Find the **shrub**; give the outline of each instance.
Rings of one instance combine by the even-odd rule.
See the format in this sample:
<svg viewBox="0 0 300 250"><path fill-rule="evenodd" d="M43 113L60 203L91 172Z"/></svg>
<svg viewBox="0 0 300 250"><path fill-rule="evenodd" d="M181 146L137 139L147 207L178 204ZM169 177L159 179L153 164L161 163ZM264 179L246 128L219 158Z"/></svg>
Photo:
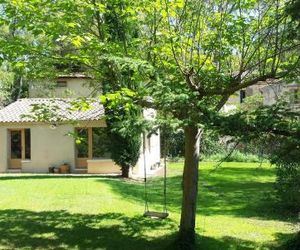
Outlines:
<svg viewBox="0 0 300 250"><path fill-rule="evenodd" d="M208 156L204 156L203 159L205 161L215 161L234 162L261 162L261 160L257 155L251 154L246 154L242 153L239 151L235 151L230 155L228 157L229 152L225 153L221 153L215 154Z"/></svg>
<svg viewBox="0 0 300 250"><path fill-rule="evenodd" d="M296 136L288 138L284 138L280 137L272 140L276 142L273 146L273 151L270 157L271 163L276 164L276 168L277 170L276 174L277 178L275 187L277 192L277 195L280 201L281 207L288 209L289 212L298 213L300 212L300 156L299 152L300 142L299 137Z"/></svg>
<svg viewBox="0 0 300 250"><path fill-rule="evenodd" d="M251 143L240 143L233 152L232 154L228 155L233 148L235 148L236 144L231 137L220 137L219 135L207 132L204 132L201 143L201 160L206 161L220 161L222 160L226 162L261 162L263 158L265 162L266 157L261 152L261 147L257 146L260 145L258 141ZM164 140L167 140L168 148L168 156L170 160L175 162L182 159L184 155L184 132L180 130L175 132L173 131L161 131L161 153L163 158L164 152ZM266 148L264 144L264 149Z"/></svg>
<svg viewBox="0 0 300 250"><path fill-rule="evenodd" d="M111 131L109 132L110 140L110 147L111 157L115 163L121 166L122 173L122 177L126 177L127 179L129 176L129 171L130 167L134 167L138 160L140 155L140 151L141 145L142 143L140 134L133 134L130 136L125 135L118 132Z"/></svg>
<svg viewBox="0 0 300 250"><path fill-rule="evenodd" d="M278 165L277 166L277 174L276 185L275 185L277 192L277 194L280 200L282 205L290 211L296 213L300 212L300 164L292 163L282 163Z"/></svg>
<svg viewBox="0 0 300 250"><path fill-rule="evenodd" d="M290 239L282 245L279 247L275 249L279 250L299 250L300 248L300 232L298 232L295 236Z"/></svg>
<svg viewBox="0 0 300 250"><path fill-rule="evenodd" d="M173 130L162 129L161 132L161 157L165 157L164 156L166 152L167 156L176 161L176 159L184 156L184 132L183 130L171 131ZM164 151L166 150L167 152Z"/></svg>

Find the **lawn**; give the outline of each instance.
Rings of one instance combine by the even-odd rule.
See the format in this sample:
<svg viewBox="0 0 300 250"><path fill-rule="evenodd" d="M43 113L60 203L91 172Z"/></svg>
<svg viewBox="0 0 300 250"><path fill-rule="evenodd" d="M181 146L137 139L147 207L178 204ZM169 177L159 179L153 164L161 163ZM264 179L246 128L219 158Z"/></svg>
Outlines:
<svg viewBox="0 0 300 250"><path fill-rule="evenodd" d="M170 214L169 218L165 220L155 220L143 217L144 203L144 187L142 183L115 178L99 177L72 177L37 175L20 175L16 177L5 175L0 175L0 249L105 249L109 250L122 249L173 249L171 243L175 238L180 216L182 163L174 163L169 166L168 175L168 207ZM197 240L199 249L272 249L288 239L297 229L297 219L280 212L273 198L274 169L267 164L260 166L256 163L225 163L214 172L214 163L201 163L198 206L197 213ZM159 177L149 183L149 198L151 207L158 210L162 208L162 181Z"/></svg>

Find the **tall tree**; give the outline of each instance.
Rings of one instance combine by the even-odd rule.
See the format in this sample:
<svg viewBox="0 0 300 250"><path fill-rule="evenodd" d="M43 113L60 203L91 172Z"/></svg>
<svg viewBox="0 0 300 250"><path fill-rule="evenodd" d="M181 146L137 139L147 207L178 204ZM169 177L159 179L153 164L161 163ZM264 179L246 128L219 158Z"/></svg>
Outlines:
<svg viewBox="0 0 300 250"><path fill-rule="evenodd" d="M6 106L11 100L11 93L10 91L12 87L13 83L13 73L6 69L8 68L5 67L1 67L0 70L0 107Z"/></svg>
<svg viewBox="0 0 300 250"><path fill-rule="evenodd" d="M287 13L291 16L293 20L300 20L300 0L292 0L287 3Z"/></svg>
<svg viewBox="0 0 300 250"><path fill-rule="evenodd" d="M246 127L255 132L255 122L248 124L249 118L242 114L220 117L219 111L234 92L263 81L275 83L281 79L297 75L299 71L299 40L289 37L289 17L284 14L286 1L282 0L221 0L213 1L183 0L103 1L97 0L83 1L79 0L71 2L66 0L56 1L29 0L9 1L2 0L2 9L5 10L0 17L3 23L8 24L14 18L16 25L33 34L37 40L30 46L24 46L20 43L3 44L6 49L16 51L19 45L26 55L25 59L31 72L41 73L43 68L64 61L80 62L95 78L113 85L112 92L124 87L120 82L130 80L126 87L134 90L135 103L156 108L163 111L179 127L184 128L185 138L185 159L183 177L183 194L180 227L180 240L187 249L194 247L195 235L195 218L197 206L198 170L201 136L204 129L211 126L232 134ZM58 52L58 42L72 46L72 50L68 51L61 56ZM276 133L272 123L263 128L270 133ZM107 76L110 72L117 73L112 75L109 82ZM115 4L121 4L123 8L114 8ZM151 96L154 101L149 101L145 96ZM120 65L115 71L115 65ZM225 125L230 130L223 129Z"/></svg>
<svg viewBox="0 0 300 250"><path fill-rule="evenodd" d="M159 80L151 87L151 96L155 97L158 106L171 114L184 127L185 135L185 158L183 180L183 195L180 228L180 238L184 241L194 242L195 217L197 200L199 143L203 128L207 126L208 117L212 116L220 110L231 95L240 90L263 81L274 83L283 78L297 76L299 69L299 54L300 44L298 40L289 38L288 17L284 14L285 1L254 1L250 0L236 1L191 1L157 1L149 5L145 9L147 13L145 22L148 23L148 29L145 33L145 44L149 49L148 59L156 70ZM243 126L241 121L231 126L231 130L240 130ZM222 126L222 122L219 121L218 126ZM272 131L270 123L268 129Z"/></svg>
<svg viewBox="0 0 300 250"><path fill-rule="evenodd" d="M6 83L5 88L6 86L6 91L10 91L10 94L6 96L5 105L27 95L27 90L26 77L25 79L26 72L24 72L23 64L18 62L18 59L22 56L18 53L6 53L5 46L0 49L1 58L0 56L0 61L3 62L3 73L6 72L11 75L13 79L10 84ZM13 21L10 25L2 25L0 28L1 33L0 38L0 44L7 43L17 40L30 40L30 37L25 33L16 28Z"/></svg>

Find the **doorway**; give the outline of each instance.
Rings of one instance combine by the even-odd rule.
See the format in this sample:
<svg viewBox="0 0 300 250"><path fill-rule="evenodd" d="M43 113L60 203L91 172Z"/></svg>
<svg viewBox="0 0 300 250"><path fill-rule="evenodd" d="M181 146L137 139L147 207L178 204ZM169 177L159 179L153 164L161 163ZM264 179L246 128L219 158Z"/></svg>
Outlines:
<svg viewBox="0 0 300 250"><path fill-rule="evenodd" d="M30 129L15 129L13 130L9 130L9 141L10 146L9 150L10 154L9 159L9 168L12 169L21 169L22 164L21 161L26 159L30 159L31 157L31 142Z"/></svg>

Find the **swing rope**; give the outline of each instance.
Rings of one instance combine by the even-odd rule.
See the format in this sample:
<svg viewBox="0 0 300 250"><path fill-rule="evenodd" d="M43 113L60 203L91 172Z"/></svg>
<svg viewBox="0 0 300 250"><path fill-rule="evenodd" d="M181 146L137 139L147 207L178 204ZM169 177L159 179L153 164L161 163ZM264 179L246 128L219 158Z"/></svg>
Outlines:
<svg viewBox="0 0 300 250"><path fill-rule="evenodd" d="M145 212L148 211L149 211L148 200L147 184L147 176L146 163L146 159L145 152L146 154L145 145L145 141L144 139L143 145L143 149L144 157L143 155L144 161L144 189L145 205Z"/></svg>
<svg viewBox="0 0 300 250"><path fill-rule="evenodd" d="M165 151L164 156L164 191L163 189L164 195L164 212L167 213L167 160L166 153L167 152ZM166 142L164 142L164 146L165 150L166 150Z"/></svg>
<svg viewBox="0 0 300 250"><path fill-rule="evenodd" d="M144 155L144 191L145 203L145 207L144 216L154 218L159 218L163 219L167 217L168 217L167 206L167 170L166 147L166 141L164 138L164 168L163 187L163 212L158 212L150 211L149 209L148 200L148 196L147 177L147 173L146 158L146 154L145 156L146 151L145 138L144 139L143 147Z"/></svg>

